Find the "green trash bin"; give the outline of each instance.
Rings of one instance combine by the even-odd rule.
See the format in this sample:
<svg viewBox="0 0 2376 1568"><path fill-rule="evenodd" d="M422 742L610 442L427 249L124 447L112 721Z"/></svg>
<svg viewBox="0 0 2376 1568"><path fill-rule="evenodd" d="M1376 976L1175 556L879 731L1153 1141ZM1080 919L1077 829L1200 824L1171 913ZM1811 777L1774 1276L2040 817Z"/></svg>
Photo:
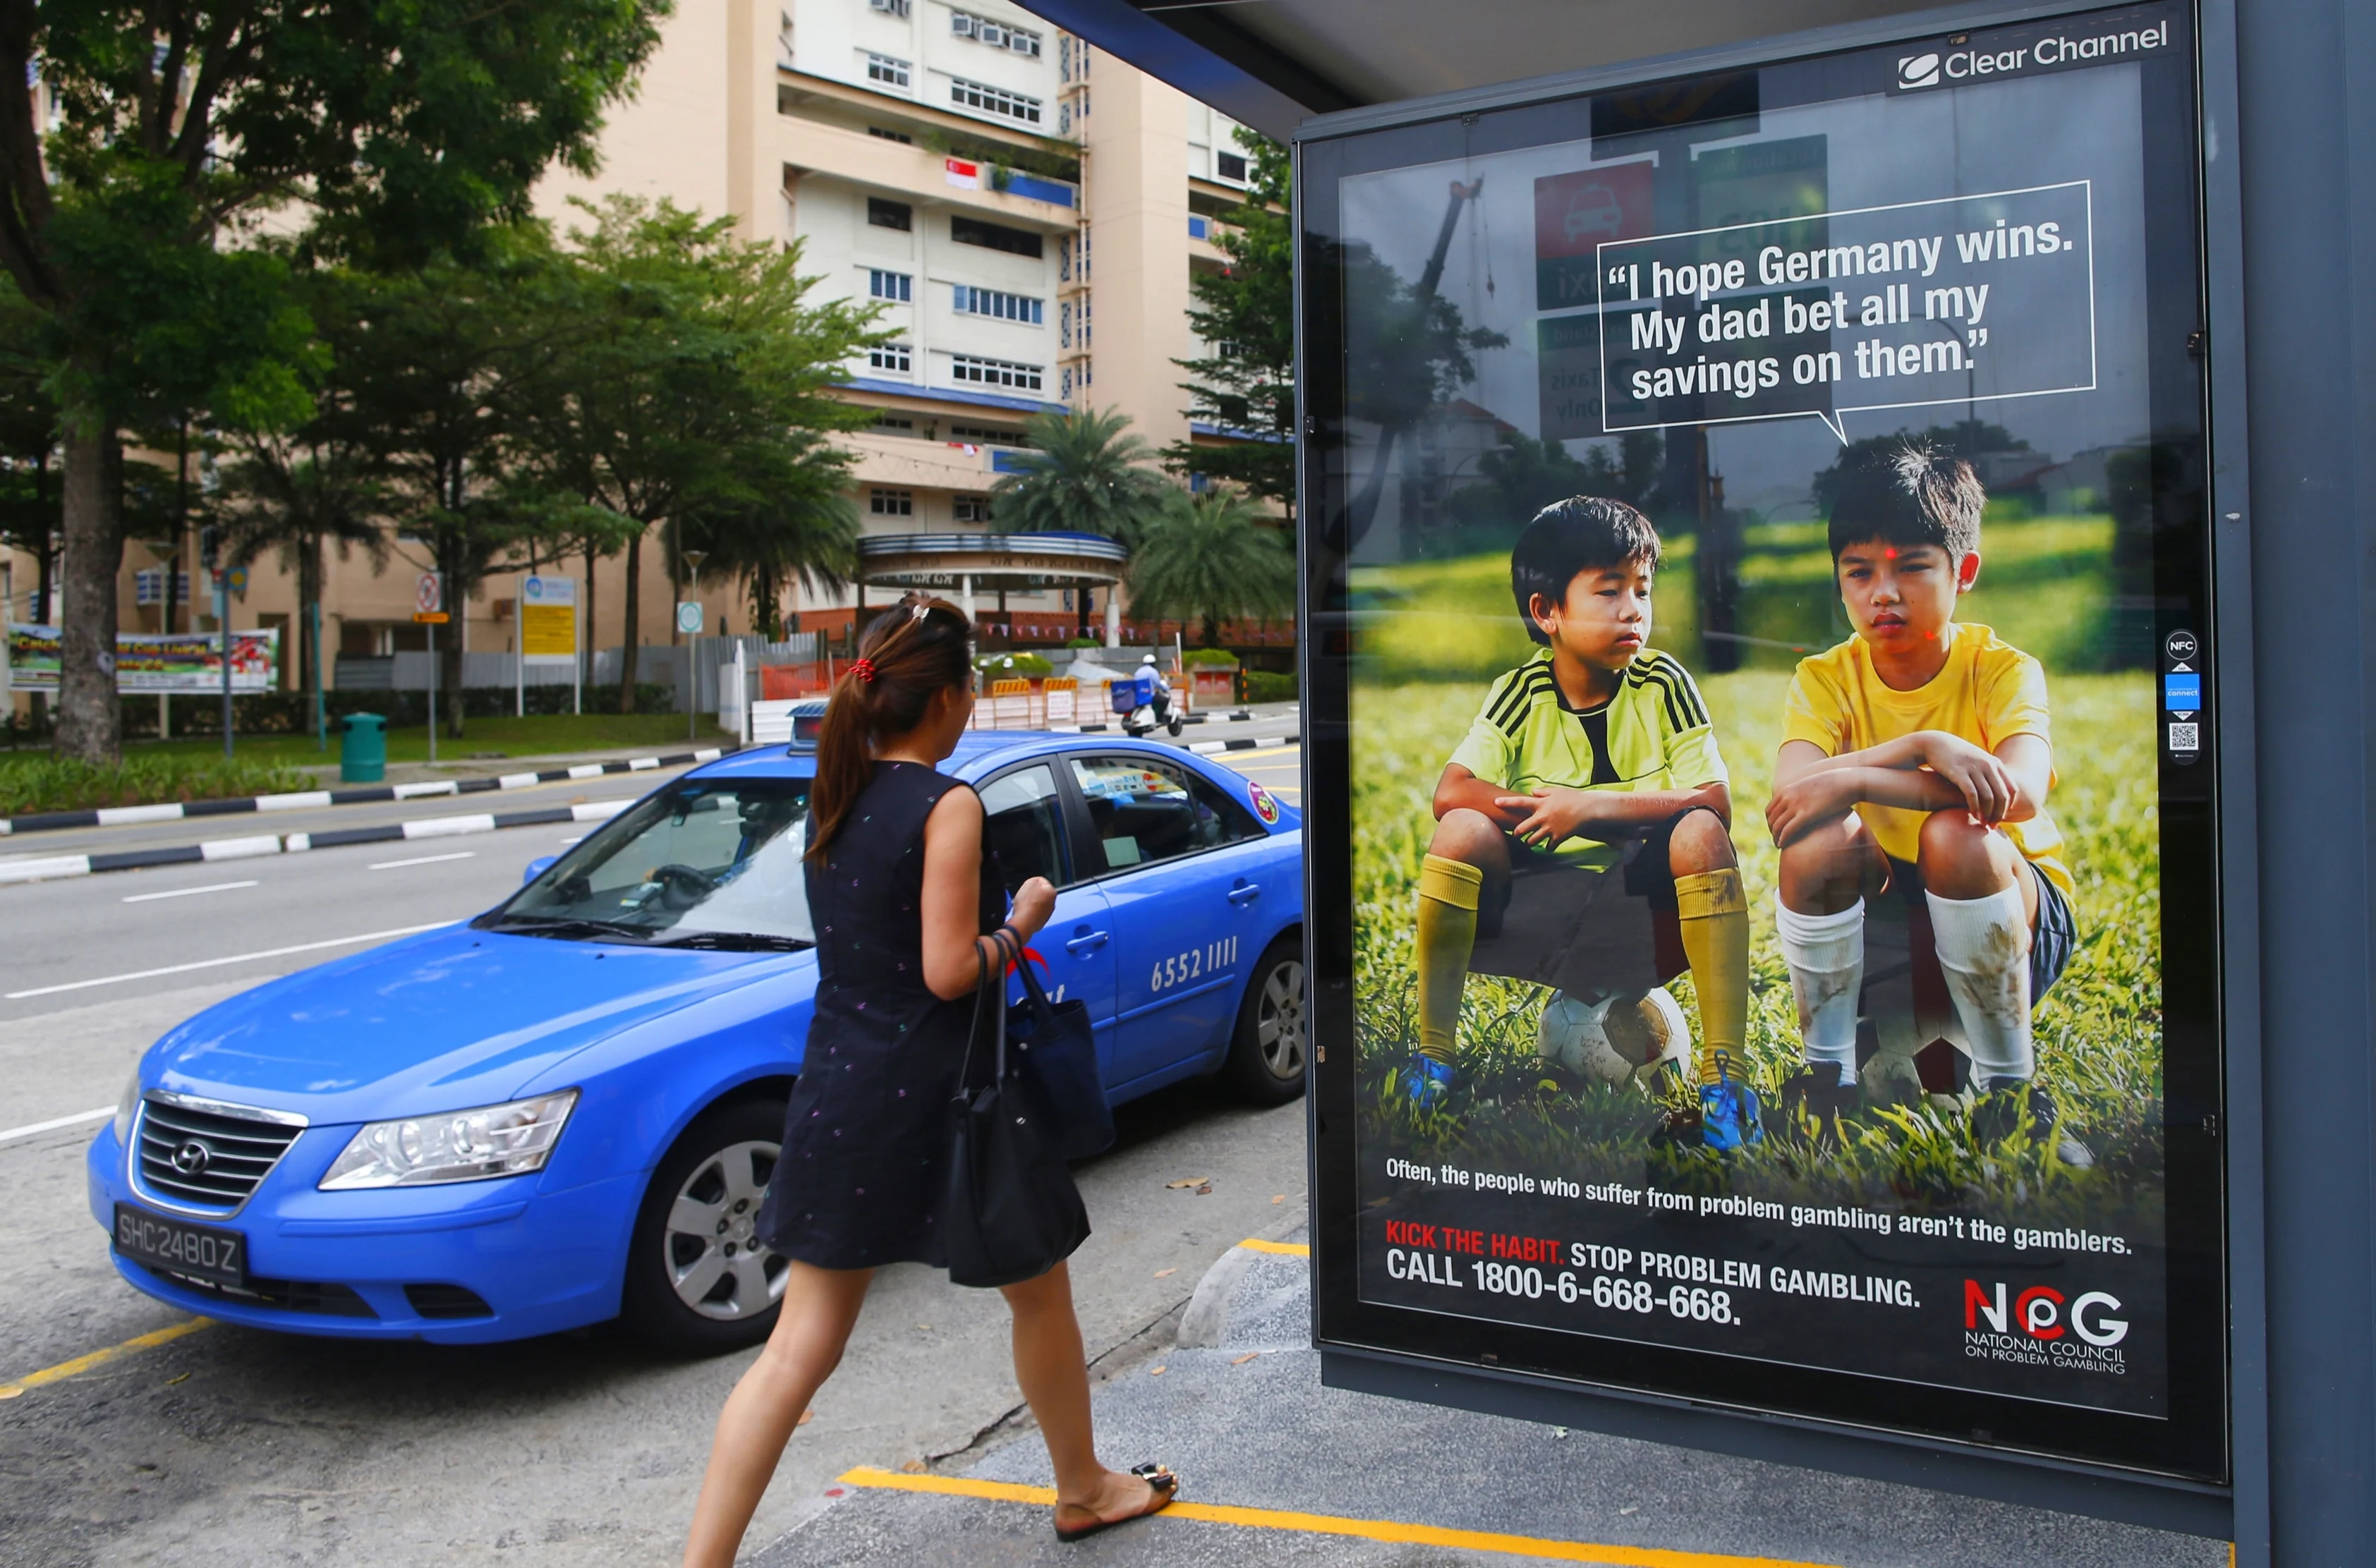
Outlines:
<svg viewBox="0 0 2376 1568"><path fill-rule="evenodd" d="M384 780L386 754L384 716L372 713L357 713L345 716L341 746L340 777L343 783L374 783Z"/></svg>

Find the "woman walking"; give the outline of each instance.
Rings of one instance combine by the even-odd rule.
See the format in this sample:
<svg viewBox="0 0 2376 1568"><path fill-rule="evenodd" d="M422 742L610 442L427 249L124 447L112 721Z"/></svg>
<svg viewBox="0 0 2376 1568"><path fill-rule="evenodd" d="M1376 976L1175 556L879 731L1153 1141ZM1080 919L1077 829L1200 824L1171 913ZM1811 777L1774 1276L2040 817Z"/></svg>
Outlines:
<svg viewBox="0 0 2376 1568"><path fill-rule="evenodd" d="M952 605L914 596L866 627L856 660L836 686L821 730L808 826L806 884L820 973L813 1025L758 1234L790 1264L777 1327L722 1410L684 1557L688 1568L728 1568L797 1420L840 1359L876 1266L906 1260L945 1267L940 1221L948 1188L952 1117L980 981L1004 968L1001 935L1018 952L1049 919L1056 895L1043 877L1018 887L1011 912L983 844L984 810L974 791L935 769L954 750L973 711L969 624ZM1173 1499L1177 1479L1159 1465L1113 1472L1095 1454L1085 1357L1063 1260L1038 1277L1002 1289L1012 1312L1016 1374L1046 1441L1057 1479L1056 1533L1070 1540L1159 1510Z"/></svg>

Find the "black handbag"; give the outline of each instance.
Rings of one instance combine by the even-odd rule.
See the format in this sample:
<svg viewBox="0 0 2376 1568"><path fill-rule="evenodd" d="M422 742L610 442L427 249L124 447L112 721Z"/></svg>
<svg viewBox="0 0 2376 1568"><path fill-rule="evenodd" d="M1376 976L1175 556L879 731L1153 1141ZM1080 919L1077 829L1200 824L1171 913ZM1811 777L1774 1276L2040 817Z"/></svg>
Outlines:
<svg viewBox="0 0 2376 1568"><path fill-rule="evenodd" d="M1070 1255L1090 1233L1086 1208L1068 1170L1040 1095L1009 1063L1003 967L986 968L978 990L973 1028L955 1102L949 1189L944 1208L944 1239L950 1279L962 1287L999 1287L1036 1278ZM985 1083L976 1083L975 1049L986 1032L993 1037L992 1071Z"/></svg>
<svg viewBox="0 0 2376 1568"><path fill-rule="evenodd" d="M1033 969L1028 955L1018 965L1024 992L1021 1001L1007 1010L1006 1028L1016 1042L1020 1077L1038 1093L1062 1157L1071 1161L1103 1152L1115 1142L1115 1126L1099 1068L1093 1028L1087 1005L1077 999L1052 1003Z"/></svg>

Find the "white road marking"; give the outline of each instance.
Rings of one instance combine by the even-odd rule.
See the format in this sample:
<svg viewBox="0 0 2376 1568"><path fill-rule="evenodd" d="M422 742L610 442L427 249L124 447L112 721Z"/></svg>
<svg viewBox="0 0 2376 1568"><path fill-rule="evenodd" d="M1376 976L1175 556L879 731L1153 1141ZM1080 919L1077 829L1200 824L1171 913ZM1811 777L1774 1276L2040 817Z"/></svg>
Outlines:
<svg viewBox="0 0 2376 1568"><path fill-rule="evenodd" d="M559 843L563 848L573 846L583 841L585 835L559 839Z"/></svg>
<svg viewBox="0 0 2376 1568"><path fill-rule="evenodd" d="M115 1107L106 1107L0 1131L0 1144L35 1134L108 1118L113 1114Z"/></svg>
<svg viewBox="0 0 2376 1568"><path fill-rule="evenodd" d="M121 901L127 903L151 901L220 891L241 889L256 886L260 884L255 879L246 880L141 894L125 897Z"/></svg>
<svg viewBox="0 0 2376 1568"><path fill-rule="evenodd" d="M165 976L353 944L384 941L437 929L455 923L449 920L316 942L5 993L0 993L0 1000L18 1000Z"/></svg>
<svg viewBox="0 0 2376 1568"><path fill-rule="evenodd" d="M459 851L444 854L426 856L391 861L371 863L366 869L374 871L398 868L475 858L475 851Z"/></svg>

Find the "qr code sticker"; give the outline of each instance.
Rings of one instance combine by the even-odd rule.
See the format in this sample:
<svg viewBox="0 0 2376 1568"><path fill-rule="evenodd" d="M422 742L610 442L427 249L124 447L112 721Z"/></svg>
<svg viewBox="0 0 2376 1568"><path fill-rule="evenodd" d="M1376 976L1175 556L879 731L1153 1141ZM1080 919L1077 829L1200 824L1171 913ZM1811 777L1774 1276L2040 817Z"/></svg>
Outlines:
<svg viewBox="0 0 2376 1568"><path fill-rule="evenodd" d="M2173 722L2168 725L2168 742L2170 750L2175 753L2191 753L2200 751L2199 722Z"/></svg>

